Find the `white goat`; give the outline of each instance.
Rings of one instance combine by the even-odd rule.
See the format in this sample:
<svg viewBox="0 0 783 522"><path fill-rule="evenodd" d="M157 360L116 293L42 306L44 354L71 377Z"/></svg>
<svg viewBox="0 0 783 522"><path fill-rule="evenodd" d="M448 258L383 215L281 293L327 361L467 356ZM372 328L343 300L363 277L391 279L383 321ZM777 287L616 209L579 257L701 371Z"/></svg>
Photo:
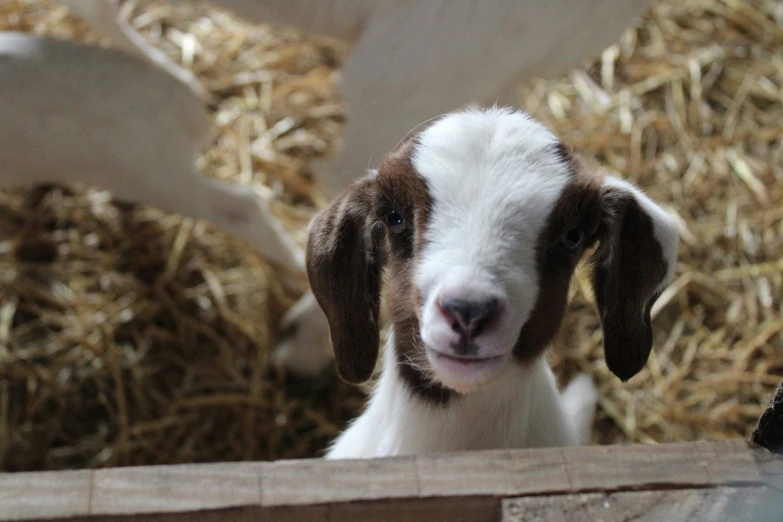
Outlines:
<svg viewBox="0 0 783 522"><path fill-rule="evenodd" d="M543 354L561 324L572 274L582 254L594 245L592 282L601 319L607 367L624 381L641 371L652 348L650 308L673 276L679 241L673 219L632 184L593 171L546 128L523 113L505 109L451 113L404 142L379 163L379 169L353 184L312 221L306 260L311 287L328 320L339 373L351 383L369 379L379 353L379 308L383 281L394 332L387 343L382 374L363 414L339 437L326 458L363 458L444 451L571 445L588 441L597 396L589 378L583 375L569 385L562 400Z"/></svg>
<svg viewBox="0 0 783 522"><path fill-rule="evenodd" d="M204 106L189 89L169 75L145 62L118 51L19 33L0 32L0 99L8 101L0 104L0 187L26 186L44 182L83 184L111 191L118 199L144 203L216 224L226 231L243 238L278 262L304 271L304 255L271 213L265 200L246 187L205 178L196 167L197 155L209 133L209 121Z"/></svg>
<svg viewBox="0 0 783 522"><path fill-rule="evenodd" d="M294 27L308 33L336 38L351 45L351 52L340 72L340 89L345 98L349 116L344 135L343 153L316 168L326 192L332 197L364 172L371 159L393 147L397 140L419 122L472 102L509 104L517 101L516 85L533 77L558 75L613 43L634 18L647 10L653 0L596 0L584 3L567 0L287 0L211 0L214 5L228 8L250 21L270 22ZM297 374L319 373L329 362L331 356L322 348L328 325L310 292L284 318L283 327L293 333L279 346L276 359ZM125 50L144 56L187 83L202 99L209 96L193 76L144 41L119 15L120 0L60 0ZM286 244L278 239L260 250L274 259L300 256L289 241L288 252L279 251ZM279 223L265 227L281 230ZM261 219L272 219L267 212Z"/></svg>

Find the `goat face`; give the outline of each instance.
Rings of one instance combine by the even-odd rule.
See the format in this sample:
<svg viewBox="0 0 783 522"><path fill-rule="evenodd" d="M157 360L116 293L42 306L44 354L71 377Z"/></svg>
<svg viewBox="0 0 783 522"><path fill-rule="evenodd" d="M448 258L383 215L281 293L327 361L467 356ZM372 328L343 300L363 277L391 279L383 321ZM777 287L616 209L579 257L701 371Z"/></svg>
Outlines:
<svg viewBox="0 0 783 522"><path fill-rule="evenodd" d="M608 366L623 380L635 375L644 366L651 348L650 307L672 276L677 250L677 235L670 218L643 194L625 182L590 171L578 157L543 126L520 112L497 109L456 113L445 116L399 146L381 162L376 172L357 182L314 219L308 244L308 272L313 291L328 319L340 374L352 383L368 379L378 354L378 317L383 269L389 275L387 293L400 375L415 390L436 399L445 399L453 392L466 393L484 385L508 369L539 357L557 331L565 309L570 278L583 252L595 244L593 284L603 326Z"/></svg>

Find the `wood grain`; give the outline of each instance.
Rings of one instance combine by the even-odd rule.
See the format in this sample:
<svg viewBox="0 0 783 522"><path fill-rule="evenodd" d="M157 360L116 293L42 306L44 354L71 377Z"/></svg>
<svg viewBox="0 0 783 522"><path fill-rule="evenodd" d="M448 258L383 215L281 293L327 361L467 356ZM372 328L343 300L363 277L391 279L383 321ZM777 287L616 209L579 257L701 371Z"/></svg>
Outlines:
<svg viewBox="0 0 783 522"><path fill-rule="evenodd" d="M733 484L756 483L761 480L760 472L758 466L754 466L755 458L753 449L757 446L742 440L732 441L704 442L690 443L698 450L706 468L712 484Z"/></svg>
<svg viewBox="0 0 783 522"><path fill-rule="evenodd" d="M504 451L468 452L449 455L418 457L416 463L421 496L486 495L517 495L570 490L568 477L565 472L563 459L559 450L514 450Z"/></svg>
<svg viewBox="0 0 783 522"><path fill-rule="evenodd" d="M760 478L747 444L743 441L677 443L662 445L595 446L580 448L564 448L563 453L571 487L574 491L607 490L636 488L664 483L686 487L758 482Z"/></svg>
<svg viewBox="0 0 783 522"><path fill-rule="evenodd" d="M93 471L76 471L5 474L0 474L0 520L7 521L41 519L84 515L89 513L90 491Z"/></svg>
<svg viewBox="0 0 783 522"><path fill-rule="evenodd" d="M230 464L200 464L102 469L94 472L90 509L92 513L113 514L133 514L193 511L253 505L260 505L260 480L262 463L234 463Z"/></svg>
<svg viewBox="0 0 783 522"><path fill-rule="evenodd" d="M340 504L332 506L330 512L328 520L332 522L386 522L390 521L423 522L445 521L452 522L495 522L499 520L500 514L499 499L494 497L487 496L483 497L459 497L458 501L452 498L443 497L437 498L385 500L370 503L364 502Z"/></svg>
<svg viewBox="0 0 783 522"><path fill-rule="evenodd" d="M648 494L617 497L617 509L627 512L635 506L658 506L651 512L666 514L666 506L706 506L710 502L741 505L744 498L754 490L774 491L783 499L783 457L741 441L470 452L427 456L351 461L300 460L265 463L209 464L105 469L94 471L0 474L0 521L53 520L75 522L173 522L184 518L198 522L238 521L301 521L406 519L426 521L445 516L450 520L499 520L502 498L525 497L529 500L503 504L528 509L556 509L558 499L598 514L603 503L596 501L609 495ZM762 492L755 492L749 498L761 506ZM721 490L722 497L704 493Z"/></svg>
<svg viewBox="0 0 783 522"><path fill-rule="evenodd" d="M261 507L241 507L215 510L176 512L170 512L128 515L93 515L62 520L57 518L55 522L182 522L186 521L191 522L264 522L274 519L268 518ZM325 518L313 518L312 522L320 522ZM283 521L287 522L297 520L288 518ZM301 522L310 522L310 520L304 520ZM46 522L54 522L50 520Z"/></svg>
<svg viewBox="0 0 783 522"><path fill-rule="evenodd" d="M781 491L783 497L783 458L776 454L762 447L756 446L751 449L754 458L757 464L758 470L762 481L766 484Z"/></svg>
<svg viewBox="0 0 783 522"><path fill-rule="evenodd" d="M711 480L705 468L700 462L692 445L670 444L665 452L660 452L657 446L648 445L632 446L620 446L613 448L599 446L584 448L568 448L563 450L571 483L572 489L578 491L612 490L656 484L665 481L679 485L707 485Z"/></svg>
<svg viewBox="0 0 783 522"><path fill-rule="evenodd" d="M265 506L298 505L399 498L417 498L418 489L415 471L415 462L413 457L395 458L364 460L348 460L344 461L320 460L279 461L265 465L262 479L263 487L261 503Z"/></svg>
<svg viewBox="0 0 783 522"><path fill-rule="evenodd" d="M502 522L624 522L631 520L635 522L770 522L783 520L783 499L778 492L766 487L738 488L721 487L709 489L693 489L635 492L574 494L559 496L531 497L502 500Z"/></svg>

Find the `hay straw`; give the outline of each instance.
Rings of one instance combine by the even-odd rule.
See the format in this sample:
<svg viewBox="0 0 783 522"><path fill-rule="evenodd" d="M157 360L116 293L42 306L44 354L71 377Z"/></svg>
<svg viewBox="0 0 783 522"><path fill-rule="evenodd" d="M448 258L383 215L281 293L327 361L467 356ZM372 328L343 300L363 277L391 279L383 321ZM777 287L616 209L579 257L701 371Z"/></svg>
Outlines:
<svg viewBox="0 0 783 522"><path fill-rule="evenodd" d="M525 106L566 140L612 172L635 181L677 213L683 239L675 280L656 305L654 325L656 348L645 370L625 386L612 379L600 357L600 331L583 286L579 286L571 307L581 310L568 316L560 345L578 347L554 358L563 378L578 368L591 370L600 384L602 409L597 441L669 441L747 437L769 396L783 376L783 323L780 318L783 289L783 188L780 163L783 152L783 76L781 12L776 2L691 0L658 2L642 24L595 62L559 81L537 82L526 91Z"/></svg>
<svg viewBox="0 0 783 522"><path fill-rule="evenodd" d="M290 458L316 455L363 403L362 393L331 378L298 383L272 371L268 358L280 316L302 290L301 282L266 264L246 246L203 225L147 208L113 203L107 193L48 186L26 191L0 191L0 470L32 470L229 460ZM602 443L633 441L652 442L747 437L783 373L783 211L783 13L775 0L664 0L615 46L563 79L534 82L525 89L523 105L596 163L639 184L678 215L683 243L674 283L655 308L655 350L645 370L626 385L609 375L601 356L601 334L588 287L578 278L570 311L550 358L562 382L579 370L591 372L602 393L595 440ZM300 241L316 200L308 164L332 150L341 130L343 111L329 77L345 54L338 46L262 25L248 25L216 9L130 1L124 9L143 35L193 71L216 96L215 137L200 162L207 175L255 185ZM0 28L99 43L92 31L53 1L7 0L0 5Z"/></svg>

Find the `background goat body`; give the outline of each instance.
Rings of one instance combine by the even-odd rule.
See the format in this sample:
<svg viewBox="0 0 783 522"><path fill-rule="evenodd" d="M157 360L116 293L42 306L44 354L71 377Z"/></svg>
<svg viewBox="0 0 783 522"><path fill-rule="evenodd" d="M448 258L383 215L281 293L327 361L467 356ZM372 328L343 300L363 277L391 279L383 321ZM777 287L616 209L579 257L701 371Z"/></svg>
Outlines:
<svg viewBox="0 0 783 522"><path fill-rule="evenodd" d="M0 105L0 186L27 186L37 183L59 183L82 184L110 191L118 199L149 204L194 218L210 221L267 253L272 260L303 270L303 254L271 213L265 201L248 187L206 178L196 167L197 154L210 133L209 120L204 106L186 87L166 73L122 52L20 33L0 33L0 98L14 102Z"/></svg>

